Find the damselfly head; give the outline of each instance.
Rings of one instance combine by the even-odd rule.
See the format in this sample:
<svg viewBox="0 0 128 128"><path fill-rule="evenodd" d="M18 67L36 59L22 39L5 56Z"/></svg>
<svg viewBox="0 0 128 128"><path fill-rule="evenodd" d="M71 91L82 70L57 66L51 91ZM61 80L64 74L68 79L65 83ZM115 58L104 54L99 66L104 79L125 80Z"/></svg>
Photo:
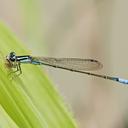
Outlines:
<svg viewBox="0 0 128 128"><path fill-rule="evenodd" d="M16 53L14 52L10 52L10 54L6 56L6 59L9 61L14 62L16 59Z"/></svg>

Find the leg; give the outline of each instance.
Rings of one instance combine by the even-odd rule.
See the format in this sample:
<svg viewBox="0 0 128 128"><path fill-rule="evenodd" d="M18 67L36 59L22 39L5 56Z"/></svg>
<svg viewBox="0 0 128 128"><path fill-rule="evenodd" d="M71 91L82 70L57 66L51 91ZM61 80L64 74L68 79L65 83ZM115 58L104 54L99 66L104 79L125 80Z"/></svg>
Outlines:
<svg viewBox="0 0 128 128"><path fill-rule="evenodd" d="M21 63L17 63L17 73L19 70L19 74L17 74L18 76L22 74L22 72L20 64Z"/></svg>
<svg viewBox="0 0 128 128"><path fill-rule="evenodd" d="M15 74L12 76L12 80L13 79L17 78L21 73L22 75L22 71L21 68L20 63L15 63L13 67L14 68L16 68L16 70L9 73L9 77L11 74Z"/></svg>

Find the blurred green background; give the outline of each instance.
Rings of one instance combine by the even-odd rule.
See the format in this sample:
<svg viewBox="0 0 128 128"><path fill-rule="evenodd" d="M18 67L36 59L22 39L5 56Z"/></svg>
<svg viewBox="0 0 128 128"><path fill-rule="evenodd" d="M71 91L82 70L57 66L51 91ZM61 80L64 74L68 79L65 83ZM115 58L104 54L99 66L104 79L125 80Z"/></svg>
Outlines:
<svg viewBox="0 0 128 128"><path fill-rule="evenodd" d="M128 47L127 38L128 29L127 25L128 21L127 10L128 1L124 0L78 0L9 0L0 0L0 19L8 25L24 43L28 48L30 50L30 54L37 56L67 57L71 57L90 58L99 60L103 63L104 67L101 71L98 71L98 73L103 74L114 75L126 78L128 78L127 74L128 74L127 70L128 65L127 54L127 45ZM78 121L80 128L109 128L127 128L128 108L128 88L119 84L115 82L100 79L66 71L44 67L47 73L52 80L60 91L63 96L65 100L70 106L75 116Z"/></svg>

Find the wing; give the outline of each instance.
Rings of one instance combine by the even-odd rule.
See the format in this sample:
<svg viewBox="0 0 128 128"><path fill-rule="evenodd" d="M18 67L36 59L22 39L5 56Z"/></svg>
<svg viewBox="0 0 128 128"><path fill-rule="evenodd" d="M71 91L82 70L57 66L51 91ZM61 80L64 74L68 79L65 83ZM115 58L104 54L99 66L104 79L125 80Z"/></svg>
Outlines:
<svg viewBox="0 0 128 128"><path fill-rule="evenodd" d="M50 66L58 68L60 68L68 70L83 71L91 71L101 69L103 67L101 63L99 61L91 59L87 59L73 58L58 58L42 57L32 57L32 62L30 63L34 64L38 64Z"/></svg>

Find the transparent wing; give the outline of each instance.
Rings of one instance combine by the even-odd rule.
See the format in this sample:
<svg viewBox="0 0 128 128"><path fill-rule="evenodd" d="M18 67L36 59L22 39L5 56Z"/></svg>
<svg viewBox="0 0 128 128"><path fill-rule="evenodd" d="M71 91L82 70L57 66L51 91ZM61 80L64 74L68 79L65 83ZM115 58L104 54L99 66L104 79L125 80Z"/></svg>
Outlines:
<svg viewBox="0 0 128 128"><path fill-rule="evenodd" d="M40 64L54 67L59 68L70 70L81 71L88 71L97 70L101 68L102 68L102 64L99 61L91 59L87 59L73 58L58 58L42 57L32 57L32 62L30 63L35 64Z"/></svg>

